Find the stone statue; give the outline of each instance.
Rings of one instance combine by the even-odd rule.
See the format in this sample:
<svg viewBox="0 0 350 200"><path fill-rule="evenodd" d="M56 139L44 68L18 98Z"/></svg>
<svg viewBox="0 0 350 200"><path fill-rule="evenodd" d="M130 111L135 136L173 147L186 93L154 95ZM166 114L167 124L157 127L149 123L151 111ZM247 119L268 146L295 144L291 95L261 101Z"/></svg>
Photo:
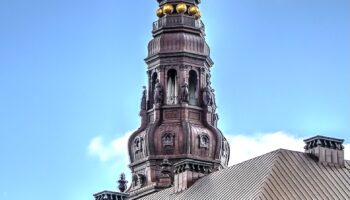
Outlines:
<svg viewBox="0 0 350 200"><path fill-rule="evenodd" d="M182 86L181 93L182 97L181 95L181 101L184 102L189 102L189 87L187 82L185 82Z"/></svg>
<svg viewBox="0 0 350 200"><path fill-rule="evenodd" d="M215 90L213 89L211 89L212 103L212 104L214 111L216 110L217 106L216 104L215 93L214 94Z"/></svg>
<svg viewBox="0 0 350 200"><path fill-rule="evenodd" d="M212 106L213 104L212 93L209 85L208 85L204 88L203 93L203 104L206 106Z"/></svg>
<svg viewBox="0 0 350 200"><path fill-rule="evenodd" d="M214 127L217 127L218 122L219 118L219 116L216 112L213 116L213 123Z"/></svg>
<svg viewBox="0 0 350 200"><path fill-rule="evenodd" d="M162 87L159 82L159 79L156 80L154 95L154 100L155 104L161 104L163 99L163 96Z"/></svg>
<svg viewBox="0 0 350 200"><path fill-rule="evenodd" d="M140 106L141 110L146 110L147 108L147 103L146 98L147 90L145 86L143 86L143 92L141 100L141 105Z"/></svg>

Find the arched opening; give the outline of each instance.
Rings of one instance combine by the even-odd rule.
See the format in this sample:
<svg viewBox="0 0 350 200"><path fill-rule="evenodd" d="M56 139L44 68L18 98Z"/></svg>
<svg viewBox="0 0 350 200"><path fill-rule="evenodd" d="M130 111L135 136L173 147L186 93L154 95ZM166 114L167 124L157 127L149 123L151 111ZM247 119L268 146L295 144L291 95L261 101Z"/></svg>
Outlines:
<svg viewBox="0 0 350 200"><path fill-rule="evenodd" d="M151 86L150 90L151 92L149 98L149 100L151 105L148 106L151 107L152 107L152 106L154 102L154 97L153 99L154 95L156 81L158 78L158 76L156 72L155 71L152 75L151 82Z"/></svg>
<svg viewBox="0 0 350 200"><path fill-rule="evenodd" d="M177 71L173 69L172 69L168 71L167 76L167 104L177 104Z"/></svg>
<svg viewBox="0 0 350 200"><path fill-rule="evenodd" d="M189 104L192 105L197 105L197 95L196 97L197 89L197 73L193 70L192 69L189 73Z"/></svg>

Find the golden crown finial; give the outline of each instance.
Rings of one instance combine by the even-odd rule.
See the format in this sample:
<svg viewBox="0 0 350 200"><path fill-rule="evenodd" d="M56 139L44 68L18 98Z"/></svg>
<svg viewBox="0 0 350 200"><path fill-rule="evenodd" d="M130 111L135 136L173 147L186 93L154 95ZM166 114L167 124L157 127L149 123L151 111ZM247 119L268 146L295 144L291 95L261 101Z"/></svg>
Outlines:
<svg viewBox="0 0 350 200"><path fill-rule="evenodd" d="M162 8L158 8L156 12L157 16L160 17L164 16L163 9Z"/></svg>
<svg viewBox="0 0 350 200"><path fill-rule="evenodd" d="M178 13L185 13L187 10L187 5L184 3L179 3L176 7L177 14Z"/></svg>
<svg viewBox="0 0 350 200"><path fill-rule="evenodd" d="M191 15L196 15L199 11L198 7L196 6L192 6L188 9L188 13Z"/></svg>
<svg viewBox="0 0 350 200"><path fill-rule="evenodd" d="M201 17L201 13L198 9L198 11L195 15L195 18L198 19Z"/></svg>
<svg viewBox="0 0 350 200"><path fill-rule="evenodd" d="M163 13L168 15L173 13L174 12L174 8L173 5L169 4L165 4L163 7Z"/></svg>

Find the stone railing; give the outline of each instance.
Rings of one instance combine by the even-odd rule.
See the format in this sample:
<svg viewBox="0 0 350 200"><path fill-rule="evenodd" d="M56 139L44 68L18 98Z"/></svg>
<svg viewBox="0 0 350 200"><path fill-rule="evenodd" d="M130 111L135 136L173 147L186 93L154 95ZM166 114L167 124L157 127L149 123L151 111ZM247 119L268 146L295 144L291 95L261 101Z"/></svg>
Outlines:
<svg viewBox="0 0 350 200"><path fill-rule="evenodd" d="M153 23L153 32L154 32L162 28L171 27L177 27L181 26L197 28L201 30L204 34L204 26L203 22L199 19L196 20L195 18L191 16L181 15L177 15L173 16L166 16L161 18Z"/></svg>
<svg viewBox="0 0 350 200"><path fill-rule="evenodd" d="M178 102L178 96L168 96L166 99L166 104L169 105L177 104Z"/></svg>

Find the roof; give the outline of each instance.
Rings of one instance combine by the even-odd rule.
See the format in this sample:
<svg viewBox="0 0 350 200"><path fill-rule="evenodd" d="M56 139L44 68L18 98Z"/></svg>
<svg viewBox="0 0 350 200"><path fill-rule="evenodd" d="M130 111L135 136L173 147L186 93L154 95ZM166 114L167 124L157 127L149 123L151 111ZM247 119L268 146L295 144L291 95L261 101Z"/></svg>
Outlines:
<svg viewBox="0 0 350 200"><path fill-rule="evenodd" d="M178 194L173 194L174 188L172 187L149 195L142 198L142 200L165 199L189 199L193 200L214 199L257 200L321 200L343 200L350 199L350 161L345 161L345 167L339 167L331 166L319 163L313 160L308 154L289 150L280 149L213 173L200 179L192 186L188 189Z"/></svg>

